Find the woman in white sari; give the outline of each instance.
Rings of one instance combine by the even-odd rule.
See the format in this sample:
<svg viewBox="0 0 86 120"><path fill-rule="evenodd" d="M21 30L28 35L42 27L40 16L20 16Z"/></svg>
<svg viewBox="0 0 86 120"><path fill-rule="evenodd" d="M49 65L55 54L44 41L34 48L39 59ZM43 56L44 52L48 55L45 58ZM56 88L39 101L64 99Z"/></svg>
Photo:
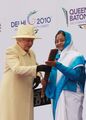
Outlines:
<svg viewBox="0 0 86 120"><path fill-rule="evenodd" d="M82 112L83 102L83 98L85 79L85 61L83 55L78 52L78 51L74 49L73 44L70 33L61 30L56 34L55 39L55 43L57 50L58 48L58 53L56 56L56 60L54 61L47 61L46 64L52 67L52 68L48 82L47 87L46 85L46 90L45 92L47 97L51 98L52 102L53 112L53 116L54 120L82 120Z"/></svg>

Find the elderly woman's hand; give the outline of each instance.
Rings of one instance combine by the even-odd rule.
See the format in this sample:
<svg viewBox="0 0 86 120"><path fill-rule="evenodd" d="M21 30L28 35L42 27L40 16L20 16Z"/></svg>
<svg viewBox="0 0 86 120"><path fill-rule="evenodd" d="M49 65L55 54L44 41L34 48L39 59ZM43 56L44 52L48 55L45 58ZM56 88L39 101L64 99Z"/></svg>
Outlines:
<svg viewBox="0 0 86 120"><path fill-rule="evenodd" d="M56 61L46 61L45 63L49 66L54 67L52 66L56 66Z"/></svg>

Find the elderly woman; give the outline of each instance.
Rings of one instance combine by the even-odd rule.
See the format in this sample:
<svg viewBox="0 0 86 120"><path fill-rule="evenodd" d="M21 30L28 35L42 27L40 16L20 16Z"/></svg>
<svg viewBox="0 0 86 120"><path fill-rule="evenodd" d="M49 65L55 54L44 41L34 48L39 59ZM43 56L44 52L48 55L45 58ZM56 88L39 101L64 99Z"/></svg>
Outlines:
<svg viewBox="0 0 86 120"><path fill-rule="evenodd" d="M37 39L36 35L35 37L34 26L30 25L19 25L18 28L17 32L15 36L12 37L15 39L16 39L16 44L13 46L9 46L11 47L7 48L6 52L5 69L4 67L3 80L1 81L0 92L0 120L33 120L33 91L32 87L33 83L33 80L36 76L36 72L37 64L35 54L31 48L33 44L35 39Z"/></svg>
<svg viewBox="0 0 86 120"><path fill-rule="evenodd" d="M58 53L56 56L56 57L55 61L46 61L46 64L52 67L52 69L49 78L46 88L46 92L45 90L47 97L48 97L52 99L53 112L54 120L82 120L82 113L83 97L85 81L85 61L83 55L78 52L78 51L74 49L73 44L73 40L72 42L70 33L66 32L61 30L60 32L59 30L55 37L55 43L57 50L58 48ZM44 80L43 79L42 84L45 84Z"/></svg>

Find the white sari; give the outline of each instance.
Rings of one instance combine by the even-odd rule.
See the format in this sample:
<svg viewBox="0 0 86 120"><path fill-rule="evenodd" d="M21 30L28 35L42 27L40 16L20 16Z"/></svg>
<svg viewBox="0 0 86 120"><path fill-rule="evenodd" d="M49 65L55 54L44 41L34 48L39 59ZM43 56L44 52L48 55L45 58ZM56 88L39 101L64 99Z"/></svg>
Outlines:
<svg viewBox="0 0 86 120"><path fill-rule="evenodd" d="M46 87L46 96L52 99L53 116L54 120L82 120L82 106L83 98L83 94L84 93L80 92L80 89L78 85L77 86L77 90L78 91L74 92L67 90L63 90L64 84L66 84L67 80L68 80L67 76L65 76L62 72L59 71L60 67L60 65L57 69L56 65L54 68L52 68L50 75L49 81L47 86ZM83 57L79 52L74 49L73 44L71 40L70 34L68 33L67 32L65 38L66 38L65 42L67 46L66 45L66 48L64 44L64 49L62 51L60 55L60 57L58 57L58 53L56 57L58 65L61 64L64 66L74 69L80 66L84 66ZM83 59L78 59L81 58ZM71 105L71 109L70 107ZM66 80L65 78L66 77Z"/></svg>

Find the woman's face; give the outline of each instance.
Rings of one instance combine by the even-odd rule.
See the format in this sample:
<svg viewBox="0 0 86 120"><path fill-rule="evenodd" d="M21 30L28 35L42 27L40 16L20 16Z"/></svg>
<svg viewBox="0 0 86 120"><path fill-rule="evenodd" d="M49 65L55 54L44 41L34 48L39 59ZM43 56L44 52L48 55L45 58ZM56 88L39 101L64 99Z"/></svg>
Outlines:
<svg viewBox="0 0 86 120"><path fill-rule="evenodd" d="M32 47L34 39L32 38L21 38L21 40L18 40L18 44L26 51L27 51Z"/></svg>
<svg viewBox="0 0 86 120"><path fill-rule="evenodd" d="M61 33L57 35L55 41L56 48L60 49L58 50L63 50L65 41L65 36Z"/></svg>

